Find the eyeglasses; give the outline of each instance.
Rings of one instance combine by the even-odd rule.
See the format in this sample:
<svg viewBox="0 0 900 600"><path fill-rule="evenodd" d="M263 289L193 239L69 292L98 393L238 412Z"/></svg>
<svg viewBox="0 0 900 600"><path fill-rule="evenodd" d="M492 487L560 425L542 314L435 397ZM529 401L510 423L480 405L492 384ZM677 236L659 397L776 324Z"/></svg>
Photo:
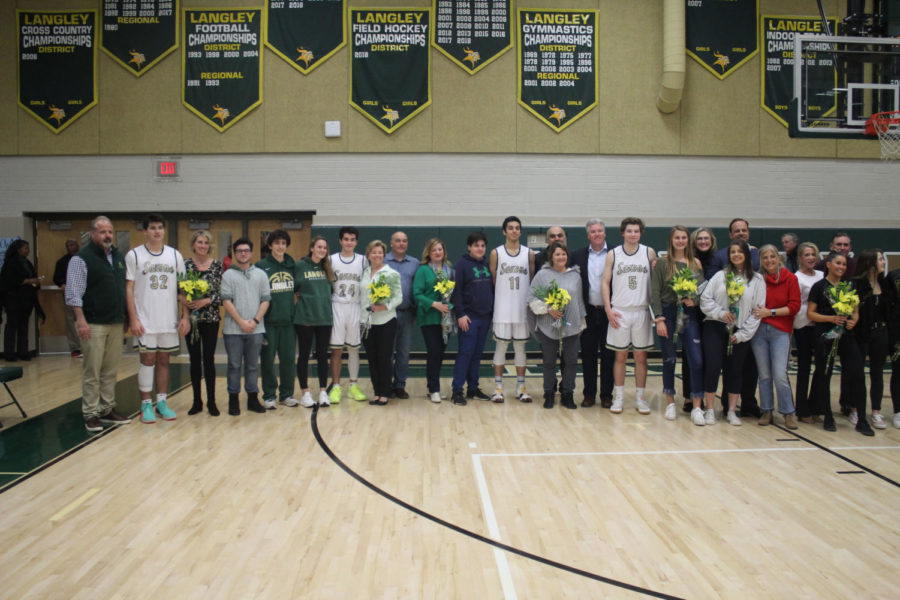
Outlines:
<svg viewBox="0 0 900 600"><path fill-rule="evenodd" d="M237 253L248 253L252 252L252 250L247 248L248 249L238 249L233 252Z"/></svg>

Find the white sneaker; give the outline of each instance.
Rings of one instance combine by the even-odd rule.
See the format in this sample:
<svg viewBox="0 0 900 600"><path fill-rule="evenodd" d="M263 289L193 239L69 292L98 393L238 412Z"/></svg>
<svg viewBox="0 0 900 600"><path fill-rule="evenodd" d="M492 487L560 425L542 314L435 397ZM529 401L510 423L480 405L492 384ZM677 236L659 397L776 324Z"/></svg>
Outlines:
<svg viewBox="0 0 900 600"><path fill-rule="evenodd" d="M735 411L728 411L727 416L727 421L730 425L735 426L741 426L742 422Z"/></svg>
<svg viewBox="0 0 900 600"><path fill-rule="evenodd" d="M850 422L854 426L858 424L858 415L856 410L850 412L848 418Z"/></svg>
<svg viewBox="0 0 900 600"><path fill-rule="evenodd" d="M900 429L900 412L898 412L894 414L892 419L892 423L894 427Z"/></svg>
<svg viewBox="0 0 900 600"><path fill-rule="evenodd" d="M873 413L871 421L873 428L878 429L886 429L886 425L884 417L881 413Z"/></svg>
<svg viewBox="0 0 900 600"><path fill-rule="evenodd" d="M621 397L615 397L609 411L616 414L622 413L624 404L624 399Z"/></svg>
<svg viewBox="0 0 900 600"><path fill-rule="evenodd" d="M264 399L262 404L266 409L271 410L275 410L277 404L276 400L274 398L270 399Z"/></svg>
<svg viewBox="0 0 900 600"><path fill-rule="evenodd" d="M431 402L436 403L441 403L442 399L441 395L438 391L434 393L430 394L430 398Z"/></svg>
<svg viewBox="0 0 900 600"><path fill-rule="evenodd" d="M529 403L533 401L533 398L528 393L524 384L517 386L516 392L516 396L519 401L525 403Z"/></svg>
<svg viewBox="0 0 900 600"><path fill-rule="evenodd" d="M715 425L717 421L716 422L715 409L707 409L704 413L704 419L705 425Z"/></svg>
<svg viewBox="0 0 900 600"><path fill-rule="evenodd" d="M691 410L691 417L692 423L696 426L703 426L706 424L704 416L704 410L698 407Z"/></svg>
<svg viewBox="0 0 900 600"><path fill-rule="evenodd" d="M300 405L307 408L313 407L317 405L311 394L307 390L302 396L300 401Z"/></svg>
<svg viewBox="0 0 900 600"><path fill-rule="evenodd" d="M331 406L331 401L328 394L325 390L320 390L318 401L319 406Z"/></svg>
<svg viewBox="0 0 900 600"><path fill-rule="evenodd" d="M641 397L636 397L636 409L640 414L645 415L650 414L651 410L645 399Z"/></svg>
<svg viewBox="0 0 900 600"><path fill-rule="evenodd" d="M294 397L290 396L279 401L286 406L290 407L294 407L298 406L299 402ZM308 406L306 405L304 404L304 406Z"/></svg>
<svg viewBox="0 0 900 600"><path fill-rule="evenodd" d="M495 389L491 399L492 402L502 403L505 399L502 387L495 387Z"/></svg>
<svg viewBox="0 0 900 600"><path fill-rule="evenodd" d="M672 421L676 420L677 412L675 403L668 403L665 410L665 419Z"/></svg>

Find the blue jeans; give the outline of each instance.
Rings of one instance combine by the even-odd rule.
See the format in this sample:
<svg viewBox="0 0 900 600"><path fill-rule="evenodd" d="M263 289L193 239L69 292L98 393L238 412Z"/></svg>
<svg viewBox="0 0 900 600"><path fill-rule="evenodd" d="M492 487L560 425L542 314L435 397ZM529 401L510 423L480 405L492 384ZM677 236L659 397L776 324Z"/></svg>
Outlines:
<svg viewBox="0 0 900 600"><path fill-rule="evenodd" d="M790 333L781 330L763 321L751 341L751 346L757 365L759 379L760 409L764 411L772 411L774 407L773 384L778 403L778 412L785 415L794 413L794 408L792 392L787 372L791 346Z"/></svg>
<svg viewBox="0 0 900 600"><path fill-rule="evenodd" d="M703 364L702 347L699 320L699 309L695 307L684 307L684 330L679 336L690 373L690 398L703 398ZM663 394L675 396L675 384L676 348L674 340L677 312L677 305L663 303L662 311L665 318L668 337L659 337L663 362Z"/></svg>
<svg viewBox="0 0 900 600"><path fill-rule="evenodd" d="M232 394L240 393L241 371L242 364L244 368L244 381L245 391L249 393L258 393L259 358L263 340L264 333L243 335L232 334L222 335L227 355L227 393Z"/></svg>
<svg viewBox="0 0 900 600"><path fill-rule="evenodd" d="M469 391L473 391L478 388L480 363L490 325L490 318L472 319L469 325L468 331L458 330L458 350L453 372L452 389L455 392L463 390L463 384L466 383Z"/></svg>
<svg viewBox="0 0 900 600"><path fill-rule="evenodd" d="M394 342L393 351L392 389L397 390L405 389L409 368L409 362L413 331L415 327L415 311L396 310L397 326Z"/></svg>

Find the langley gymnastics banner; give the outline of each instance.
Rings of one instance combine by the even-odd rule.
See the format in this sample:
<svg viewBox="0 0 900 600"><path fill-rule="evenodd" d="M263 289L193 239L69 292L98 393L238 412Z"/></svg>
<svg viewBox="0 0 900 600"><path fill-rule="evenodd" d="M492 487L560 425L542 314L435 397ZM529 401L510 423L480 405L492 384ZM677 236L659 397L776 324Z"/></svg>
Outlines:
<svg viewBox="0 0 900 600"><path fill-rule="evenodd" d="M177 47L178 15L178 0L142 0L139 4L132 0L102 0L101 48L119 64L134 75L139 77L160 61Z"/></svg>
<svg viewBox="0 0 900 600"><path fill-rule="evenodd" d="M345 0L266 0L267 20L266 46L302 73L306 75L333 55L346 44Z"/></svg>
<svg viewBox="0 0 900 600"><path fill-rule="evenodd" d="M686 49L688 54L718 78L722 80L744 64L758 52L757 31L758 0L686 0Z"/></svg>
<svg viewBox="0 0 900 600"><path fill-rule="evenodd" d="M433 0L433 6L436 22L432 30L432 45L469 74L475 74L512 47L511 21L512 15L512 0Z"/></svg>
<svg viewBox="0 0 900 600"><path fill-rule="evenodd" d="M96 11L33 11L17 10L18 56L18 104L54 133L58 134L97 103L96 53Z"/></svg>
<svg viewBox="0 0 900 600"><path fill-rule="evenodd" d="M429 49L430 9L350 9L352 43L350 104L387 133L392 133L409 120L430 105L430 53Z"/></svg>
<svg viewBox="0 0 900 600"><path fill-rule="evenodd" d="M262 102L262 67L260 58L263 11L257 8L231 8L225 9L184 10L184 25L183 102L190 110L222 133Z"/></svg>
<svg viewBox="0 0 900 600"><path fill-rule="evenodd" d="M519 62L519 104L558 133L596 106L598 93L597 50L597 10L542 10L518 9Z"/></svg>

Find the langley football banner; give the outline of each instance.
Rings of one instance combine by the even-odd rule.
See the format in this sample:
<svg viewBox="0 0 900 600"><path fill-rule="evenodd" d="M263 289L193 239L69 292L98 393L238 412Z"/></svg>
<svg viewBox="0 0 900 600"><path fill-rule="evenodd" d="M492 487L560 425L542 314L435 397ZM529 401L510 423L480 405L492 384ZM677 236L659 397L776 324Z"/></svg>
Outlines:
<svg viewBox="0 0 900 600"><path fill-rule="evenodd" d="M512 17L512 0L433 0L433 8L436 21L432 31L432 45L469 74L477 73L512 47L511 21Z"/></svg>
<svg viewBox="0 0 900 600"><path fill-rule="evenodd" d="M60 133L97 103L96 47L96 11L35 11L17 10L18 58L18 104L54 133Z"/></svg>
<svg viewBox="0 0 900 600"><path fill-rule="evenodd" d="M518 9L519 70L518 103L555 131L559 133L596 106L598 97L597 47L597 10L544 10Z"/></svg>
<svg viewBox="0 0 900 600"><path fill-rule="evenodd" d="M345 14L346 0L266 0L267 20L266 45L276 54L302 73L306 75L333 55L346 44L346 27Z"/></svg>
<svg viewBox="0 0 900 600"><path fill-rule="evenodd" d="M761 106L787 128L792 117L790 108L794 93L793 69L794 61L794 36L801 34L827 35L824 24L820 17L763 15L761 28L763 52L761 64L762 90ZM807 73L808 86L806 92L808 100L805 110L807 118L812 119L832 113L836 108L834 89L837 84L837 75L832 53L824 50L808 52L800 59ZM830 31L836 31L836 19L828 19Z"/></svg>
<svg viewBox="0 0 900 600"><path fill-rule="evenodd" d="M262 64L260 58L263 27L263 10L256 8L230 8L224 9L184 10L184 23L183 101L186 107L222 133L262 102Z"/></svg>
<svg viewBox="0 0 900 600"><path fill-rule="evenodd" d="M758 13L758 0L686 0L686 49L688 54L719 79L725 78L756 55L758 51L757 17Z"/></svg>
<svg viewBox="0 0 900 600"><path fill-rule="evenodd" d="M102 9L101 48L115 61L135 76L139 77L177 48L178 16L178 0L142 0L138 3L133 0L102 0Z"/></svg>
<svg viewBox="0 0 900 600"><path fill-rule="evenodd" d="M431 104L429 30L431 26L431 9L350 9L352 42L350 104L385 132L392 133Z"/></svg>

